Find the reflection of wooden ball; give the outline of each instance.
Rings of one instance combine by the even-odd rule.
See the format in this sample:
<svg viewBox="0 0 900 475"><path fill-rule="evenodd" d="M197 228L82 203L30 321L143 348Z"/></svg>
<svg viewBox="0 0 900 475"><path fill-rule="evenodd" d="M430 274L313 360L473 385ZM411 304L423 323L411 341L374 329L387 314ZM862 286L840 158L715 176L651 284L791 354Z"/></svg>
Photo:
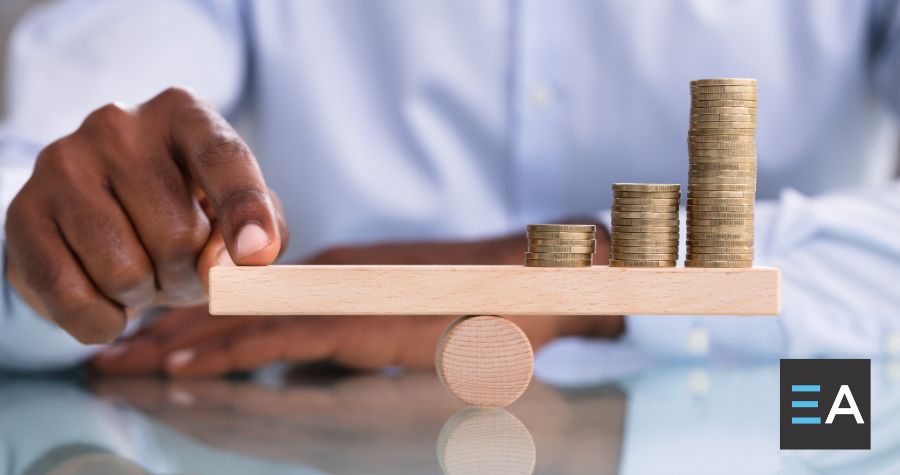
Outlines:
<svg viewBox="0 0 900 475"><path fill-rule="evenodd" d="M443 334L437 346L435 364L438 376L450 392L468 405L488 407L503 407L517 400L527 387L533 375L534 357L530 343L523 331L512 322L498 316L467 316L455 320Z"/></svg>
<svg viewBox="0 0 900 475"><path fill-rule="evenodd" d="M524 424L506 410L495 408L474 408L468 407L458 412L445 423L438 438L437 455L441 467L446 475L467 474L516 475L531 475L535 467L536 453L534 442L530 433Z"/></svg>

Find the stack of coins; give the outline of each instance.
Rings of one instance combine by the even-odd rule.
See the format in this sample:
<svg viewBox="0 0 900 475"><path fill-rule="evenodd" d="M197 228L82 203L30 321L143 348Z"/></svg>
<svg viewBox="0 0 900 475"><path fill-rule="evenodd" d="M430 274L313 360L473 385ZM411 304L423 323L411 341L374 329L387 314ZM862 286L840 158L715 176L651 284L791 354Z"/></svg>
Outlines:
<svg viewBox="0 0 900 475"><path fill-rule="evenodd" d="M678 259L680 184L643 184L621 183L613 185L614 199L612 211L611 254L610 267L674 267Z"/></svg>
<svg viewBox="0 0 900 475"><path fill-rule="evenodd" d="M685 263L686 267L752 267L754 248L754 204L756 184L756 151L755 138L757 114L757 81L752 79L704 79L691 82L691 108L688 144L690 159L687 204L687 254Z"/></svg>
<svg viewBox="0 0 900 475"><path fill-rule="evenodd" d="M596 231L596 225L566 224L534 224L527 226L528 249L525 255L525 265L531 267L590 267L596 247L595 235Z"/></svg>

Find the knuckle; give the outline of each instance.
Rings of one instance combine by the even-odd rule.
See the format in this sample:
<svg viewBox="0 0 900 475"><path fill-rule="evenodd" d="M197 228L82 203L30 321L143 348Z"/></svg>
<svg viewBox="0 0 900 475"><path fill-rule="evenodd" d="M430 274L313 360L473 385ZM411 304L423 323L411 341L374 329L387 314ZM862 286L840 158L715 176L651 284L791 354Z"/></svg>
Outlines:
<svg viewBox="0 0 900 475"><path fill-rule="evenodd" d="M247 152L243 141L235 135L227 134L217 134L205 140L200 141L191 152L197 165L203 169L214 169L219 168L223 169L231 167L235 162L246 158Z"/></svg>
<svg viewBox="0 0 900 475"><path fill-rule="evenodd" d="M108 320L97 314L96 302L94 297L84 289L68 286L59 285L58 279L52 294L52 318L66 327L73 337L83 344L96 344L110 341L121 333L123 323L110 325Z"/></svg>
<svg viewBox="0 0 900 475"><path fill-rule="evenodd" d="M147 296L146 293L148 289L152 289L153 283L153 274L148 263L140 259L135 259L130 261L125 260L121 261L118 268L107 274L106 279L109 283L105 286L109 296L122 303L127 305L136 304L138 300Z"/></svg>
<svg viewBox="0 0 900 475"><path fill-rule="evenodd" d="M174 106L184 106L196 104L199 100L196 94L189 88L178 86L173 86L167 88L151 100L151 102L159 103Z"/></svg>
<svg viewBox="0 0 900 475"><path fill-rule="evenodd" d="M89 114L84 121L82 125L82 131L121 132L125 131L132 118L132 113L123 105L116 103L109 103L97 109Z"/></svg>
<svg viewBox="0 0 900 475"><path fill-rule="evenodd" d="M158 243L158 252L162 260L168 262L183 260L190 260L192 263L200 253L209 238L211 227L207 221L199 221L190 226L175 228L168 230L162 237Z"/></svg>

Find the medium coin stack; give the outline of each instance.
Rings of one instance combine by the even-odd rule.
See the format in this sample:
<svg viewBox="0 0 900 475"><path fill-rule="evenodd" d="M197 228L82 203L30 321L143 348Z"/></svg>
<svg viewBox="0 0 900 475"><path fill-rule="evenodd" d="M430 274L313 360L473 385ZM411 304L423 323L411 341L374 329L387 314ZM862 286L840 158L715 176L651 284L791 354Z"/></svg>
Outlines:
<svg viewBox="0 0 900 475"><path fill-rule="evenodd" d="M528 249L525 255L525 265L529 267L590 267L596 247L595 235L596 231L596 225L566 224L534 224L527 226Z"/></svg>
<svg viewBox="0 0 900 475"><path fill-rule="evenodd" d="M614 199L612 211L611 254L610 267L674 267L678 259L680 184L646 184L620 183L613 185Z"/></svg>
<svg viewBox="0 0 900 475"><path fill-rule="evenodd" d="M691 108L688 141L690 160L687 202L687 246L686 267L752 267L754 248L754 204L756 184L756 151L755 138L757 118L757 81L753 79L705 79L691 81Z"/></svg>

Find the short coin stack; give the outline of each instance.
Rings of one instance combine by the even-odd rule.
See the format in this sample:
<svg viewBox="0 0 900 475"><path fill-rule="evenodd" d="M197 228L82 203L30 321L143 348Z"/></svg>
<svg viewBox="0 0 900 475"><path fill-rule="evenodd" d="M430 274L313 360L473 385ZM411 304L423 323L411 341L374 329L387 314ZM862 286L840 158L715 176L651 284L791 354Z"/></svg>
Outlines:
<svg viewBox="0 0 900 475"><path fill-rule="evenodd" d="M754 230L754 204L756 184L756 151L755 140L758 92L756 79L704 79L691 82L691 108L688 144L690 159L687 204L687 254L685 263L686 267L752 267Z"/></svg>
<svg viewBox="0 0 900 475"><path fill-rule="evenodd" d="M525 255L525 265L529 267L590 267L596 247L595 237L596 225L568 224L534 224L527 226L528 249Z"/></svg>
<svg viewBox="0 0 900 475"><path fill-rule="evenodd" d="M611 254L610 267L674 267L678 259L680 184L648 184L620 183L613 185L614 199L612 211Z"/></svg>

